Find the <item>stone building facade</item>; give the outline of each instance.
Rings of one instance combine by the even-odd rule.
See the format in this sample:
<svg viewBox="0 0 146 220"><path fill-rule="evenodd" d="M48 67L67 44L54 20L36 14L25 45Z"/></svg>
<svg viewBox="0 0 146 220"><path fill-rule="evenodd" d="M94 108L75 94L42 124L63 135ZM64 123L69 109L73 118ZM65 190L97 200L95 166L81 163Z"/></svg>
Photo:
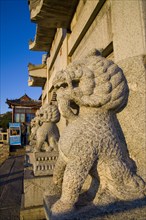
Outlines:
<svg viewBox="0 0 146 220"><path fill-rule="evenodd" d="M102 55L112 60L122 68L127 79L130 92L128 103L126 107L118 116L131 158L136 162L138 174L146 180L146 170L143 165L146 164L146 140L145 136L146 132L145 121L146 115L146 101L145 97L146 89L145 81L146 67L146 0L74 0L70 1L66 0L62 1L57 0L53 1L49 0L29 0L29 5L31 21L36 23L37 28L34 40L30 42L29 46L30 50L46 52L45 64L35 67L29 66L29 74L31 77L31 84L29 80L29 86L42 86L42 104L50 103L54 97L54 93L51 89L53 79L57 72L65 69L68 64L86 55L91 49L95 48L101 51ZM58 125L61 134L66 125L66 121L62 116Z"/></svg>

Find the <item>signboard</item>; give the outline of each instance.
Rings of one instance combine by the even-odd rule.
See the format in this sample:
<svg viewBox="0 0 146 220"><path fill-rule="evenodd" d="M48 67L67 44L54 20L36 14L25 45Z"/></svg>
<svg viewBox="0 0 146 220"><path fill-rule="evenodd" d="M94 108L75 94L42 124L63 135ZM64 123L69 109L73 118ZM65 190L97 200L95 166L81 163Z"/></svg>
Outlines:
<svg viewBox="0 0 146 220"><path fill-rule="evenodd" d="M21 145L21 127L20 123L9 123L9 144L12 145Z"/></svg>

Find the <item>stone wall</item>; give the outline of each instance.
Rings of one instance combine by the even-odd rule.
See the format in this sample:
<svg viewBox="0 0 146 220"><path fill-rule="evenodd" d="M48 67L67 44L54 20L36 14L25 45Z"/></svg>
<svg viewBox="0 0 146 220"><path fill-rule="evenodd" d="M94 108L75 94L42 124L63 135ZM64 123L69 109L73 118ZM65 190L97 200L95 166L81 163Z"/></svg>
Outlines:
<svg viewBox="0 0 146 220"><path fill-rule="evenodd" d="M97 15L87 31L84 36L80 43L74 52L72 56L72 60L78 59L82 56L87 54L89 50L93 48L102 49L104 49L112 42L113 38L112 32L111 9L111 5L110 1L106 1L102 8ZM78 30L82 30L84 26L88 24L91 20L87 20L85 24L85 19L89 18L93 12L94 8L93 7L92 1L87 1L86 5L83 7L81 15L78 19L78 20L72 31L72 33L69 39L69 44L71 44L71 42L74 42L72 38L74 37L78 38ZM97 2L95 5L96 6Z"/></svg>
<svg viewBox="0 0 146 220"><path fill-rule="evenodd" d="M146 131L145 123L146 115L146 102L145 98L146 90L145 77L146 71L145 67L146 63L145 57L141 55L137 56L131 57L130 58L122 60L123 61L118 62L121 67L124 71L125 75L127 79L130 91L127 107L118 115L119 120L125 136L126 141L128 146L129 152L133 160L137 163L138 172L146 181L146 169L144 168L144 164L146 164L146 135L145 137Z"/></svg>
<svg viewBox="0 0 146 220"><path fill-rule="evenodd" d="M72 61L79 59L88 53L88 51L94 48L99 49L102 51L106 51L106 55L121 67L123 70L127 79L130 90L128 105L118 116L128 147L130 155L136 162L139 174L146 180L146 175L144 167L144 164L146 164L145 149L146 140L145 139L146 130L145 125L145 109L146 105L145 94L146 90L145 81L145 67L146 63L145 59L146 51L146 13L144 9L146 6L146 0L129 0L131 1L114 0L100 1L94 0L92 1L80 1L77 8L71 23L71 33L66 33L61 29L58 30L53 42L50 56L47 61L48 65L48 79L45 91L51 99L51 93L49 92L52 85L52 80L56 73L67 66ZM58 125L61 134L66 125L65 119L62 117ZM64 33L63 39L61 33ZM111 46L109 51L109 44Z"/></svg>

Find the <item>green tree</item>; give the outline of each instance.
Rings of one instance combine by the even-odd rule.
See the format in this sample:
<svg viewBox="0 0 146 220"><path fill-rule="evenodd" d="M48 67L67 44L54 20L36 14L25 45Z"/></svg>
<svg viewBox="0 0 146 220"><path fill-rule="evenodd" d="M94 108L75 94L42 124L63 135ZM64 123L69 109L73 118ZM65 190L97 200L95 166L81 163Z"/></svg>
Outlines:
<svg viewBox="0 0 146 220"><path fill-rule="evenodd" d="M0 128L1 128L4 130L2 131L6 131L9 126L9 122L12 122L12 112L8 112L2 115L0 115Z"/></svg>

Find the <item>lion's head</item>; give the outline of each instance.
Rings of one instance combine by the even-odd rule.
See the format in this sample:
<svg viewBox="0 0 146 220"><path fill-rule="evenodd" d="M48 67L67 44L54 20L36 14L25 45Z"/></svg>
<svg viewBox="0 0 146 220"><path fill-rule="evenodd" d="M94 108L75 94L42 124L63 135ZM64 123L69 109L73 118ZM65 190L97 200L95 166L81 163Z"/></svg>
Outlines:
<svg viewBox="0 0 146 220"><path fill-rule="evenodd" d="M117 112L121 110L126 106L129 92L127 82L123 73L122 69L117 66L114 62L103 57L101 55L97 49L91 52L84 58L82 60L76 61L71 64L64 70L58 72L54 78L53 83L53 87L56 91L58 96L62 96L63 99L67 98L71 101L75 102L77 105L82 106L101 108L108 110L113 110Z"/></svg>
<svg viewBox="0 0 146 220"><path fill-rule="evenodd" d="M60 119L60 114L57 106L56 105L48 104L49 103L45 104L41 107L42 117L42 119L45 123L45 121L48 122L53 122L57 123Z"/></svg>

